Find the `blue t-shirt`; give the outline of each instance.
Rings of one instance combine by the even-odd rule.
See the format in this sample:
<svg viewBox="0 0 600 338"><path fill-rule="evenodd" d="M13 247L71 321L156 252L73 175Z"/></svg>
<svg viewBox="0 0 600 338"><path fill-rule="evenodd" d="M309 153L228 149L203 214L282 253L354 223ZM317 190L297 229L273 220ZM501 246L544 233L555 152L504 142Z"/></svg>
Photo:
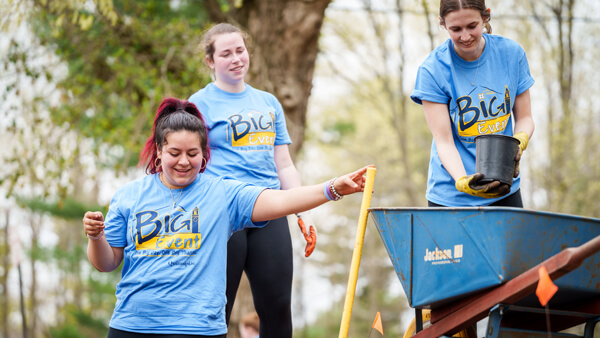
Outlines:
<svg viewBox="0 0 600 338"><path fill-rule="evenodd" d="M219 335L226 333L225 304L227 241L232 233L245 227L260 227L267 223L255 224L250 220L256 199L265 188L254 186L227 178L215 178L201 175L189 186L171 192L160 181L156 174L146 176L129 183L117 191L111 202L105 221L106 239L112 247L124 247L124 261L121 280L117 285L117 300L110 324L111 328L140 333ZM178 201L173 209L173 197Z"/></svg>
<svg viewBox="0 0 600 338"><path fill-rule="evenodd" d="M467 175L475 174L475 137L484 134L496 134L513 135L513 118L512 110L515 98L531 87L534 81L530 74L528 63L524 50L514 41L500 36L484 34L486 44L483 52L479 59L471 62L464 60L457 55L450 39L435 49L420 66L411 99L421 105L423 100L438 103L447 104L451 120L454 142L463 162ZM426 197L428 201L447 206L477 206L488 205L502 198L490 199L474 196L458 191L455 187L455 181L441 163L434 139L431 149ZM520 187L520 176L514 179L510 194L515 193Z"/></svg>
<svg viewBox="0 0 600 338"><path fill-rule="evenodd" d="M245 90L240 93L232 93L221 90L213 82L189 97L189 101L195 104L205 118L209 129L209 142L211 150L211 159L204 173L216 176L229 176L241 181L279 190L280 184L274 159L274 145L290 144L291 140L287 131L284 113L281 104L272 94L254 88L247 84Z"/></svg>

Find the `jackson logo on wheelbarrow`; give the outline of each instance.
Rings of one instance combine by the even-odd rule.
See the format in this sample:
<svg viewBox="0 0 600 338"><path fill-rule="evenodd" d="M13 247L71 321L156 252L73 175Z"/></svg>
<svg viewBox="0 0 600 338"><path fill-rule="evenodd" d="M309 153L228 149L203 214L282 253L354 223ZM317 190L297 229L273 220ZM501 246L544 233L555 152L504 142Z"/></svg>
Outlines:
<svg viewBox="0 0 600 338"><path fill-rule="evenodd" d="M436 247L435 249L430 251L428 247L425 250L424 262L431 262L435 265L439 264L458 263L460 262L463 255L463 247L462 243L457 245L454 245L454 249L448 249L442 250Z"/></svg>

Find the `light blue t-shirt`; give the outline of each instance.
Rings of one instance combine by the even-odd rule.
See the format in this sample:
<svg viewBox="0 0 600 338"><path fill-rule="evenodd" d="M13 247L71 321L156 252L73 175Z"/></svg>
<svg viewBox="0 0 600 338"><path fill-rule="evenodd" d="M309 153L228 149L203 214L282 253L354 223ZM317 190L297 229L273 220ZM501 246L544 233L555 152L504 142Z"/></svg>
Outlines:
<svg viewBox="0 0 600 338"><path fill-rule="evenodd" d="M124 247L124 260L121 280L117 285L117 300L110 325L114 329L142 333L220 335L226 333L225 304L227 241L232 233L245 227L260 227L267 223L252 224L251 217L256 199L265 188L258 187L227 178L215 178L200 174L194 182L185 188L169 191L156 174L146 176L129 183L120 189L112 199L105 221L106 238L112 247ZM173 198L177 201L173 209Z"/></svg>
<svg viewBox="0 0 600 338"><path fill-rule="evenodd" d="M448 105L454 141L463 162L467 175L475 174L475 137L484 134L496 134L513 135L513 118L512 110L515 98L533 85L534 80L531 76L525 52L516 42L500 36L484 34L486 44L483 52L479 59L471 62L464 60L457 55L450 39L435 49L420 66L411 99L421 105L423 100ZM455 187L455 181L441 163L434 139L431 149L426 197L429 201L446 206L479 206L488 205L502 198L490 199L474 196L458 191ZM510 194L515 193L520 187L520 176L514 179Z"/></svg>
<svg viewBox="0 0 600 338"><path fill-rule="evenodd" d="M195 104L206 120L209 131L209 143L211 150L211 159L204 173L216 176L229 176L241 181L279 190L280 184L274 159L274 145L290 144L291 140L287 131L284 113L281 104L272 94L254 88L247 84L245 90L240 93L232 93L221 90L213 82L189 97L189 101Z"/></svg>

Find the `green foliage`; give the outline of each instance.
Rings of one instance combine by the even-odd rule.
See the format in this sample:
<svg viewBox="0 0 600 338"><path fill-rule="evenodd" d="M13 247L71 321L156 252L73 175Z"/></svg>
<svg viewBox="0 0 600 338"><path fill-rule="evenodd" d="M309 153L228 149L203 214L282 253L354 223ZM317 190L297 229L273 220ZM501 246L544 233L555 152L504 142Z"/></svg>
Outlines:
<svg viewBox="0 0 600 338"><path fill-rule="evenodd" d="M50 328L50 337L57 338L86 338L86 336L80 333L77 326L73 324L66 324L66 325L59 327L54 328Z"/></svg>
<svg viewBox="0 0 600 338"><path fill-rule="evenodd" d="M122 159L115 164L117 170L123 170L137 163L137 154L148 136L156 109L163 97L174 96L185 99L211 80L195 52L202 32L207 21L203 5L195 1L182 1L180 6L175 6L169 1L153 0L149 1L114 1L114 8L117 19L113 22L98 12L84 13L84 9L62 8L58 11L46 10L53 7L39 6L32 22L36 35L42 44L51 47L68 67L68 74L59 81L58 85L63 94L60 105L50 107L53 121L57 124L68 123L71 128L96 141L97 148L104 143L121 146L124 150ZM92 24L86 29L68 20L58 21L61 16L72 17L83 14L95 16Z"/></svg>
<svg viewBox="0 0 600 338"><path fill-rule="evenodd" d="M96 319L95 319L87 313L80 311L73 311L72 313L76 320L78 324L82 326L91 328L95 330L96 331L104 331L108 328L107 327L103 321Z"/></svg>
<svg viewBox="0 0 600 338"><path fill-rule="evenodd" d="M93 318L89 314L71 306L66 309L66 319L65 323L51 327L49 330L51 337L62 338L83 338L106 337L108 330L108 328L104 321Z"/></svg>
<svg viewBox="0 0 600 338"><path fill-rule="evenodd" d="M82 315L90 316L98 330L102 332L102 327L109 322L111 316L116 302L116 298L115 294L116 290L116 285L120 280L122 264L119 268L110 273L103 273L93 270L85 281L86 294L86 308L82 310Z"/></svg>
<svg viewBox="0 0 600 338"><path fill-rule="evenodd" d="M107 211L107 206L93 205L86 204L71 198L67 198L61 201L54 202L50 202L45 199L39 198L40 197L28 198L19 196L15 196L18 202L21 207L26 207L35 212L40 213L48 213L53 216L64 219L71 220L80 220L87 210L102 211L105 215Z"/></svg>

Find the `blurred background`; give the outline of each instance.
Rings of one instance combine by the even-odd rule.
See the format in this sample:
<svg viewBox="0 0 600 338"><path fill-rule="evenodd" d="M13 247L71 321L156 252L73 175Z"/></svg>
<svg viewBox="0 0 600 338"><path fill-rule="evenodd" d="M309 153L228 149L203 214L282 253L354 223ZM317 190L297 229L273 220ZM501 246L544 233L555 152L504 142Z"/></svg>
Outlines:
<svg viewBox="0 0 600 338"><path fill-rule="evenodd" d="M410 100L417 68L430 51L449 37L439 25L437 0L145 0L0 0L0 145L0 289L0 337L105 337L115 301L114 291L120 272L101 274L89 265L81 220L86 209L105 211L113 194L122 184L145 174L136 164L160 100L170 95L185 99L212 80L197 50L203 30L211 23L229 21L244 28L252 35L251 68L246 82L277 95L284 108L292 140L291 152L305 185L317 183L370 163L378 167L371 207L426 206L425 190L431 138L421 107ZM593 0L487 0L492 16L493 33L517 40L526 51L535 84L531 89L535 132L521 163L523 200L528 209L600 218L600 175L600 80L600 2ZM338 335L362 196L349 196L341 203L331 203L312 211L318 231L318 245L311 258L303 258L305 241L291 216L290 223L294 246L294 337L333 337ZM380 312L386 337L401 337L413 315L376 229L369 219L356 293L349 337L368 337L376 312ZM230 326L230 337L238 337L238 320L254 308L247 283L241 286Z"/></svg>

